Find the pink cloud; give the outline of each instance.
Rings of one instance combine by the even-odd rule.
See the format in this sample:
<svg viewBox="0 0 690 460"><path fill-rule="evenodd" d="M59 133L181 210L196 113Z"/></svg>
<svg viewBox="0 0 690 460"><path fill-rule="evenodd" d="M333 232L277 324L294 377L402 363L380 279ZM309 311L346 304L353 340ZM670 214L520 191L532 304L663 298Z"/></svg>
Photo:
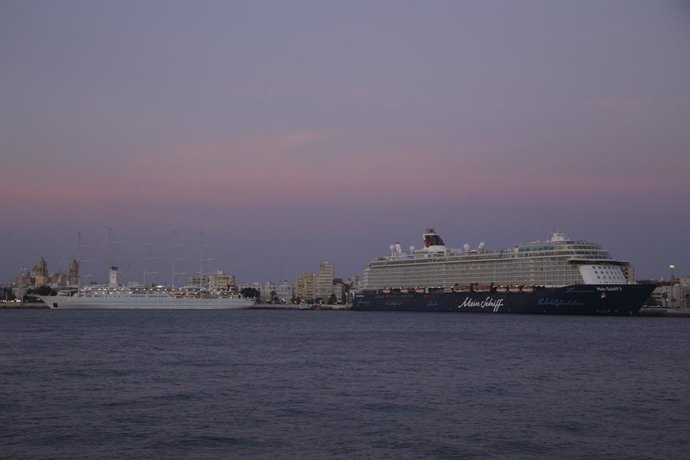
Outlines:
<svg viewBox="0 0 690 460"><path fill-rule="evenodd" d="M640 99L633 99L600 98L596 99L590 99L582 101L582 105L586 107L608 112L612 111L616 112L621 111L639 110L645 106L645 102Z"/></svg>
<svg viewBox="0 0 690 460"><path fill-rule="evenodd" d="M662 201L671 190L688 190L681 170L658 160L634 174L625 170L563 167L554 163L524 163L518 158L508 156L495 146L472 144L427 148L403 147L332 154L338 143L337 136L332 132L304 130L238 141L179 146L171 149L156 149L122 157L108 165L96 164L57 164L47 168L32 168L30 181L25 177L11 176L2 183L4 208L60 213L145 208L170 209L204 206L223 209L259 206L351 206L356 203L363 207L385 203L403 206L423 206L427 203L513 203L516 207L533 203L599 203L614 199Z"/></svg>

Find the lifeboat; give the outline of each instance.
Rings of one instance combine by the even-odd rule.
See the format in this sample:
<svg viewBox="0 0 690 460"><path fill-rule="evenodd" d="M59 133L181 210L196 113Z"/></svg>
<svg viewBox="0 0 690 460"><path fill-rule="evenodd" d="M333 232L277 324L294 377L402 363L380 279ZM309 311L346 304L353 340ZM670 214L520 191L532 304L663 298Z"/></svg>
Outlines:
<svg viewBox="0 0 690 460"><path fill-rule="evenodd" d="M491 285L487 284L476 284L472 286L472 290L475 292L489 292L491 289Z"/></svg>

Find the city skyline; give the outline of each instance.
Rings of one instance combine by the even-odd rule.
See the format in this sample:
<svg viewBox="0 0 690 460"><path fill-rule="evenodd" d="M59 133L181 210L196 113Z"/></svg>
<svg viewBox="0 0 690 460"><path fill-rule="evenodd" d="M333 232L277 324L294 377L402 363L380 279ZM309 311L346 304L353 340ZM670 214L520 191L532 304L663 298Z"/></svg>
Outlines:
<svg viewBox="0 0 690 460"><path fill-rule="evenodd" d="M43 256L51 271L63 270L77 254L77 233L81 233L89 247L93 273L107 274L107 229L112 227L122 267L134 281L151 261L162 279L169 269L171 232L178 233L188 273L198 269L198 234L203 230L209 250L209 268L234 274L240 282L259 280L289 281L329 260L341 278L360 274L368 260L385 254L390 243L419 246L424 228L436 226L450 248L482 242L494 250L546 238L554 230L602 244L616 258L631 261L639 279L668 276L668 265L675 264L677 276L689 275L690 193L690 7L681 1L641 2L388 2L152 2L6 1L0 5L0 57L8 64L0 77L1 224L0 229L0 283L10 282Z"/></svg>

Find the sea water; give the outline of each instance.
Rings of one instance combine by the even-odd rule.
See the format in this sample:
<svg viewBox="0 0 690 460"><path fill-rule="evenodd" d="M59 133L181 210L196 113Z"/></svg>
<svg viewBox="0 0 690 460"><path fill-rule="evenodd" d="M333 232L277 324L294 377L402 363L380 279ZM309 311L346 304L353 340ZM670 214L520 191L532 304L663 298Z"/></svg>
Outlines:
<svg viewBox="0 0 690 460"><path fill-rule="evenodd" d="M423 313L304 311L100 311L0 310L0 458L9 458L435 458L603 458L608 459L689 458L690 449L690 319Z"/></svg>

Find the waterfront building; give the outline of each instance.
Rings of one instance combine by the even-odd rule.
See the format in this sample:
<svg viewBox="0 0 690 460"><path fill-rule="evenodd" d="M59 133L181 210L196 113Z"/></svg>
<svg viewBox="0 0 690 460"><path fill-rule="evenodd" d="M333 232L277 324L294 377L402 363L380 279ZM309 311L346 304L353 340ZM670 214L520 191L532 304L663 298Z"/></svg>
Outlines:
<svg viewBox="0 0 690 460"><path fill-rule="evenodd" d="M66 275L62 272L57 272L49 275L46 261L41 257L28 273L26 269L22 269L24 273L15 279L15 287L20 288L39 287L37 286L49 285L53 287L62 287L70 285L74 286L78 285L78 262L74 259L69 266L70 274Z"/></svg>
<svg viewBox="0 0 690 460"><path fill-rule="evenodd" d="M17 298L23 297L28 290L42 286L49 286L54 289L70 286L75 287L79 285L79 265L76 260L72 260L69 265L69 271L67 275L60 271L49 275L46 261L41 257L28 272L26 268L22 268L22 275L16 277L12 291Z"/></svg>
<svg viewBox="0 0 690 460"><path fill-rule="evenodd" d="M313 302L314 298L315 290L315 281L316 275L311 273L302 273L297 276L295 283L294 292L294 297L304 302Z"/></svg>
<svg viewBox="0 0 690 460"><path fill-rule="evenodd" d="M216 272L208 275L208 285L210 290L215 291L236 291L235 279L234 275L225 274L222 270Z"/></svg>
<svg viewBox="0 0 690 460"><path fill-rule="evenodd" d="M14 284L16 288L23 288L30 287L33 285L32 280L30 273L26 272L26 268L23 268L23 274L15 278L15 282Z"/></svg>
<svg viewBox="0 0 690 460"><path fill-rule="evenodd" d="M259 296L261 296L262 288L262 284L258 282L252 282L248 283L241 283L239 286L239 290L240 294L244 289L252 289L256 290L259 294Z"/></svg>
<svg viewBox="0 0 690 460"><path fill-rule="evenodd" d="M334 268L333 264L326 262L322 262L319 266L318 274L316 278L314 295L316 299L321 299L322 302L327 302L333 293Z"/></svg>
<svg viewBox="0 0 690 460"><path fill-rule="evenodd" d="M260 301L264 303L289 303L292 299L292 288L286 280L280 284L276 284L270 280L263 283L257 282L239 284L239 290L240 292L245 289L255 289L259 294Z"/></svg>
<svg viewBox="0 0 690 460"><path fill-rule="evenodd" d="M226 274L221 269L215 272L201 275L196 274L187 278L187 286L194 287L199 287L206 288L213 291L224 291L237 292L237 287L234 275Z"/></svg>
<svg viewBox="0 0 690 460"><path fill-rule="evenodd" d="M270 280L268 280L262 285L260 290L260 294L262 301L270 303L274 302L276 294L276 287L274 283Z"/></svg>
<svg viewBox="0 0 690 460"><path fill-rule="evenodd" d="M32 285L47 285L49 282L49 280L46 261L41 257L38 262L34 266L31 271Z"/></svg>
<svg viewBox="0 0 690 460"><path fill-rule="evenodd" d="M336 278L333 283L333 294L335 297L337 303L345 303L345 285L342 279Z"/></svg>
<svg viewBox="0 0 690 460"><path fill-rule="evenodd" d="M276 286L276 295L281 303L290 303L293 297L293 290L287 280L284 280L283 282Z"/></svg>
<svg viewBox="0 0 690 460"><path fill-rule="evenodd" d="M652 293L651 297L653 305L656 305L669 308L690 308L690 277L683 278L675 278L671 281L664 282L660 282Z"/></svg>
<svg viewBox="0 0 690 460"><path fill-rule="evenodd" d="M209 280L209 276L210 275L206 274L201 275L197 274L187 278L187 286L203 287L204 288L208 286Z"/></svg>
<svg viewBox="0 0 690 460"><path fill-rule="evenodd" d="M74 286L78 286L79 284L80 265L77 260L73 259L70 263L68 269L68 276L67 281L69 285Z"/></svg>
<svg viewBox="0 0 690 460"><path fill-rule="evenodd" d="M359 288L359 285L360 281L359 277L360 276L354 275L347 281L348 287L349 285L350 290L355 290Z"/></svg>

